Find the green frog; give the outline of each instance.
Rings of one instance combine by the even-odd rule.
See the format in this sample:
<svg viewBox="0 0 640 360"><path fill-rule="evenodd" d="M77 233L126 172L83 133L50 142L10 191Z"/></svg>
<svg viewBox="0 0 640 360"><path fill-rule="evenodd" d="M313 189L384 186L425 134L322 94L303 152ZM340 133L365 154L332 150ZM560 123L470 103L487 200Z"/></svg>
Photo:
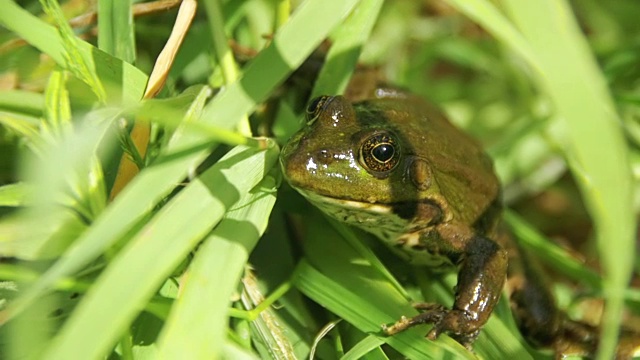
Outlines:
<svg viewBox="0 0 640 360"><path fill-rule="evenodd" d="M282 150L281 163L284 175L293 188L330 216L375 234L403 259L413 264L433 267L458 269L458 279L453 306L449 308L435 304L417 305L424 312L412 318L403 318L391 326L384 326L382 330L391 335L418 324L429 323L434 324L426 337L433 340L445 332L470 349L499 299L508 274L530 273L535 265L526 261L513 261L519 256L517 247L505 241L499 230L501 210L500 185L490 159L475 140L451 124L439 110L416 96L391 87L377 87L365 101L351 102L341 96L321 96L311 101L307 109L307 124L289 140ZM570 321L557 309L545 283L536 276L523 276L534 280L520 280L510 296L522 332L535 344L553 347L560 352L593 353L597 342L597 330L585 324Z"/></svg>

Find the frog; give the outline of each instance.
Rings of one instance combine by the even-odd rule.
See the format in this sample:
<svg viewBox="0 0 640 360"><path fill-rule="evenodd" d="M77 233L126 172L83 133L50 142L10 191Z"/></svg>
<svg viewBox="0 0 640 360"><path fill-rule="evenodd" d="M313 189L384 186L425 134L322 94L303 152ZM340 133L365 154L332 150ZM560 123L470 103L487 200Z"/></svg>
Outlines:
<svg viewBox="0 0 640 360"><path fill-rule="evenodd" d="M416 308L424 312L410 318L403 317L393 324L381 326L384 333L393 335L419 324L433 324L426 337L434 341L444 332L470 350L500 298L509 275L518 281L509 294L514 314L521 331L532 344L542 347L550 347L562 354L595 354L598 339L596 327L568 319L556 306L548 284L537 275L539 270L534 262L520 259L524 253L501 230L501 187L491 159L477 141L451 123L440 109L418 96L394 87L377 86L364 99L353 101L342 96L319 96L310 101L306 110L306 125L291 137L281 150L280 163L284 177L291 186L327 215L347 224L353 225L375 235L403 260L413 265L458 270L453 304L450 308L439 304L416 304Z"/></svg>

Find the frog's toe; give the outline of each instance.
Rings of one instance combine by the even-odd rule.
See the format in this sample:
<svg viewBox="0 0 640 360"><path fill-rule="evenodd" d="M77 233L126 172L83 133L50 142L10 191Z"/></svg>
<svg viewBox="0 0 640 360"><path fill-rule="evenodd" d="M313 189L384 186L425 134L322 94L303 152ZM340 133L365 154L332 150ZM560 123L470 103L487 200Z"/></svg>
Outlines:
<svg viewBox="0 0 640 360"><path fill-rule="evenodd" d="M446 313L448 311L442 305L436 304L416 304L416 309L427 310L418 315L408 318L404 316L395 323L389 326L383 325L382 327L384 332L388 335L393 335L412 327L423 324L435 324L439 322Z"/></svg>
<svg viewBox="0 0 640 360"><path fill-rule="evenodd" d="M471 346L478 336L480 332L480 328L473 323L466 312L453 309L455 310L448 310L440 320L434 323L434 326L427 335L427 339L434 340L442 333L446 333L468 349L471 350Z"/></svg>
<svg viewBox="0 0 640 360"><path fill-rule="evenodd" d="M418 315L408 318L403 316L399 321L389 326L382 325L383 331L388 335L393 335L417 325L426 324L433 324L433 327L426 336L428 340L436 340L441 333L446 333L464 346L469 349L478 336L481 329L473 323L467 313L461 310L450 310L438 304L415 304L414 308L425 311Z"/></svg>

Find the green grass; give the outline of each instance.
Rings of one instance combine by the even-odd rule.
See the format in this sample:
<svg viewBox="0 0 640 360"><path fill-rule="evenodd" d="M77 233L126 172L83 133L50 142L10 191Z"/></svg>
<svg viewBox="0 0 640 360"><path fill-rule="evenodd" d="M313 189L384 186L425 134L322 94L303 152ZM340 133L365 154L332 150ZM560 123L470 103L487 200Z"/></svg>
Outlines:
<svg viewBox="0 0 640 360"><path fill-rule="evenodd" d="M98 24L71 29L64 20L90 11L83 2L0 1L0 241L0 307L0 358L77 358L294 358L353 359L550 358L549 353L530 348L519 335L504 298L474 346L475 356L444 335L436 342L425 341L426 325L388 338L382 335L380 325L414 313L409 303L425 299L450 304L456 275L437 276L402 265L369 236L323 218L283 182L277 165L278 149L300 125L308 95L343 93L357 63L377 66L389 81L426 97L445 109L453 121L483 142L496 163L509 210L504 218L521 244L558 275L554 289L561 305L574 316L593 313L584 296L605 299L600 359L612 358L619 329L625 307L639 321L640 293L626 284L640 269L635 261L639 127L638 46L640 5L631 0L613 2L581 1L453 0L425 5L417 1L345 0L267 1L202 1L162 92L155 99L141 101L150 71L171 30L177 10L156 12L130 21L134 10L124 2L100 1ZM122 152L133 152L126 130L133 120L152 124L150 147L141 172L112 202L108 198ZM303 61L327 38L333 42L315 83ZM579 250L592 266L586 266L567 247ZM556 245L550 238L561 237L565 246Z"/></svg>

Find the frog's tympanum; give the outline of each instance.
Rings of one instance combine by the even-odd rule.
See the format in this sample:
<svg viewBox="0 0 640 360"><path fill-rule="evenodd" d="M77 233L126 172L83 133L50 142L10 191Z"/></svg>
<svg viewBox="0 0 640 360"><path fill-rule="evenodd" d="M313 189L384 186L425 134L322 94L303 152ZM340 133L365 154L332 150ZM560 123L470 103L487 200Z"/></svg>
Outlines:
<svg viewBox="0 0 640 360"><path fill-rule="evenodd" d="M417 97L394 89L377 88L369 100L352 103L340 96L322 96L312 100L307 109L307 126L294 135L282 150L281 163L285 177L294 188L329 215L375 234L407 261L415 264L459 269L454 304L450 309L437 305L419 306L424 312L410 319L404 318L383 330L388 334L394 334L416 324L432 323L433 327L426 337L433 340L443 331L467 347L471 345L490 316L499 298L507 276L509 259L518 250L498 240L497 230L500 213L500 186L490 159L475 141L448 122L441 112ZM520 281L519 287L511 296L523 333L536 344L551 346L561 351L576 347L591 352L597 341L595 329L583 324L569 321L555 308L553 299L543 283L535 281ZM530 268L526 263L519 268Z"/></svg>

